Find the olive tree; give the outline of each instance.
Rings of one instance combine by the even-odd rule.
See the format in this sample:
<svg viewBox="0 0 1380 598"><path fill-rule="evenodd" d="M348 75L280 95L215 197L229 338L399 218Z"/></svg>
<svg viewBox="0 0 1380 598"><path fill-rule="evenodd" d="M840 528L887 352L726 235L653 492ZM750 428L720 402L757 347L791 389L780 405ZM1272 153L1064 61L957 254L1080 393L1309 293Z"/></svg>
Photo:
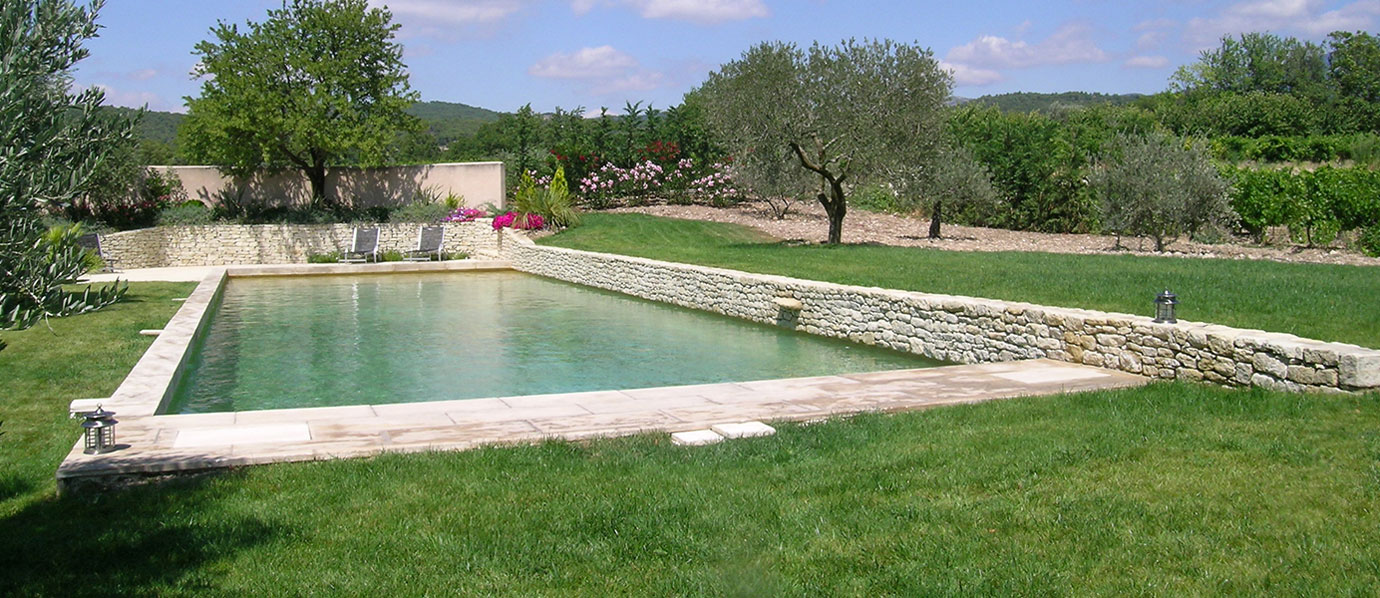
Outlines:
<svg viewBox="0 0 1380 598"><path fill-rule="evenodd" d="M127 287L114 284L77 293L63 289L86 271L85 255L69 234L46 239L39 218L43 212L58 210L88 191L94 174L120 147L132 144L133 121L101 110L104 94L95 88L72 94L69 69L88 54L81 43L97 34L96 16L100 1L81 8L68 0L8 0L0 5L0 329L27 327L42 319L95 310L119 300Z"/></svg>
<svg viewBox="0 0 1380 598"><path fill-rule="evenodd" d="M951 209L976 208L994 208L999 205L999 199L989 170L977 160L973 152L965 146L951 142L943 145L937 157L930 164L915 168L906 168L899 172L897 178L901 191L898 198L898 205L907 209L926 209L930 215L928 238L935 239L941 238L941 225L946 206Z"/></svg>
<svg viewBox="0 0 1380 598"><path fill-rule="evenodd" d="M183 143L192 159L215 164L236 175L250 175L262 168L298 168L310 182L313 204L330 203L325 187L327 166L347 164L379 165L399 132L420 129L420 122L403 111L418 99L410 89L401 46L392 40L397 27L386 8L370 8L365 0L290 0L280 9L268 11L268 20L240 27L222 22L210 31L215 39L196 44L200 61L192 74L204 78L200 97L188 98L188 115L183 125Z"/></svg>
<svg viewBox="0 0 1380 598"><path fill-rule="evenodd" d="M898 162L927 163L934 158L942 122L942 105L950 97L951 75L941 69L930 50L887 40L857 42L850 40L832 48L815 43L806 51L788 43L760 43L712 74L698 92L703 96L708 123L735 159L735 168L750 181L767 185L753 190L759 194L799 193L803 178L810 179L829 220L828 243L840 243L850 186L871 177L882 177ZM800 176L786 176L780 169L783 159L797 165Z"/></svg>
<svg viewBox="0 0 1380 598"><path fill-rule="evenodd" d="M1119 236L1123 235L1146 236L1154 238L1156 251L1161 251L1176 238L1229 222L1235 215L1230 206L1228 195L1230 186L1212 165L1203 147L1163 133L1156 132L1145 135L1119 134L1107 142L1090 178L1090 184L1102 203L1104 228Z"/></svg>

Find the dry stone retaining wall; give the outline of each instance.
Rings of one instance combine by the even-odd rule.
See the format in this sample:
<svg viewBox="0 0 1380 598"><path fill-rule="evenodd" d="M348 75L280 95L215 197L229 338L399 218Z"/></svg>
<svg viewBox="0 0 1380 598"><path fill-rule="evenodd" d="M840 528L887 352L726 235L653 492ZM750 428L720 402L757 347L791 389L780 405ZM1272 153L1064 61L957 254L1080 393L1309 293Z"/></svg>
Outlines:
<svg viewBox="0 0 1380 598"><path fill-rule="evenodd" d="M343 250L350 246L355 224L301 225L217 225L158 227L110 234L102 237L102 248L116 269L132 268L209 265L304 263L309 255ZM452 253L463 252L475 257L496 255L497 239L488 219L470 222L446 224L444 251ZM380 251L403 251L416 248L418 224L413 223L380 224Z"/></svg>
<svg viewBox="0 0 1380 598"><path fill-rule="evenodd" d="M961 363L1047 358L1108 368L1157 378L1207 381L1224 385L1312 391L1360 391L1380 388L1380 351L1339 343L1328 343L1287 335L1198 323L1156 324L1149 317L1042 306L993 300L851 286L535 245L511 233L504 233L501 250L516 270L750 320L794 327L810 333L836 337ZM803 309L790 310L796 300Z"/></svg>

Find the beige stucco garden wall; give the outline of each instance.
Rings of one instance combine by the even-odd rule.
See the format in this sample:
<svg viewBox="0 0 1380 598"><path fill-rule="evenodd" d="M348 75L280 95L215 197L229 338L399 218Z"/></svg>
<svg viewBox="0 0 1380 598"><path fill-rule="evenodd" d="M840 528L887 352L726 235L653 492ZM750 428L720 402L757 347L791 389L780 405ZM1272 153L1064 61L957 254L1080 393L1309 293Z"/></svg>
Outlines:
<svg viewBox="0 0 1380 598"><path fill-rule="evenodd" d="M488 204L501 207L504 203L504 164L500 162L475 162L372 168L330 168L327 174L327 193L347 204L359 207L394 206L409 203L420 193L434 193L444 197L450 193L463 196L465 206L478 207ZM300 171L293 170L276 173L262 173L248 178L227 176L212 166L154 166L160 171L177 175L189 199L198 200L209 206L216 206L225 201L239 201L270 205L301 205L310 199L310 188L306 178Z"/></svg>
<svg viewBox="0 0 1380 598"><path fill-rule="evenodd" d="M1224 385L1312 391L1358 391L1380 389L1380 351L1347 344L1317 341L1289 335L1192 322L1156 323L1149 317L1044 306L1014 302L845 285L535 245L526 239L505 231L499 253L518 270L667 303L918 354L951 362L970 363L1044 358L1103 367L1155 378L1213 382ZM799 301L800 311L781 306Z"/></svg>

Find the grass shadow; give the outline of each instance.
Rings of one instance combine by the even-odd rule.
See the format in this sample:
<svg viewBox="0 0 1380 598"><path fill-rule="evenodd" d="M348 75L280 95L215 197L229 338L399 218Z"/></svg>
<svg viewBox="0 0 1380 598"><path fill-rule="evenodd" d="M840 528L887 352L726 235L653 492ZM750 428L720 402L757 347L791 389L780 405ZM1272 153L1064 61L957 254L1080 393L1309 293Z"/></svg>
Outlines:
<svg viewBox="0 0 1380 598"><path fill-rule="evenodd" d="M4 474L0 474L0 503L8 500L31 492L35 487L31 481L15 473L8 473Z"/></svg>
<svg viewBox="0 0 1380 598"><path fill-rule="evenodd" d="M222 498L220 485L207 486L208 476L189 478L76 497L42 500L0 522L0 583L8 595L61 595L158 594L170 589L212 589L216 579L207 577L208 563L232 557L235 553L276 540L287 532L281 524L245 514L223 515L217 505Z"/></svg>

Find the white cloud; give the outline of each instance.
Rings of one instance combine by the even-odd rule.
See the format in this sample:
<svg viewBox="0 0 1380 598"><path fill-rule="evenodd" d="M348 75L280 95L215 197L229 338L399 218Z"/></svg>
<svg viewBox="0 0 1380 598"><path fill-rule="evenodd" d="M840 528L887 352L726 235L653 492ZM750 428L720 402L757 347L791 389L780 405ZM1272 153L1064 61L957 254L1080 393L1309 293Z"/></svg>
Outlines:
<svg viewBox="0 0 1380 598"><path fill-rule="evenodd" d="M1163 56L1135 56L1123 62L1123 66L1130 68L1160 69L1169 65L1169 59Z"/></svg>
<svg viewBox="0 0 1380 598"><path fill-rule="evenodd" d="M1136 32L1141 32L1137 38L1136 49L1143 51L1148 51L1160 47L1172 30L1177 28L1179 24L1175 21L1168 19L1155 19L1140 22L1131 29Z"/></svg>
<svg viewBox="0 0 1380 598"><path fill-rule="evenodd" d="M369 5L377 7L386 7L398 18L416 18L432 24L439 22L457 25L487 24L501 20L521 9L527 3L523 0L370 0Z"/></svg>
<svg viewBox="0 0 1380 598"><path fill-rule="evenodd" d="M950 50L945 59L950 63L975 68L999 69L1004 68L1024 68L1047 65L1104 62L1108 60L1108 55L1091 40L1089 26L1077 23L1071 23L1063 26L1048 38L1035 44L1020 40L1010 40L1002 37L986 35Z"/></svg>
<svg viewBox="0 0 1380 598"><path fill-rule="evenodd" d="M528 73L534 76L546 78L577 79L610 78L618 77L637 67L638 63L633 57L608 45L591 48L587 47L573 53L556 52L528 68Z"/></svg>
<svg viewBox="0 0 1380 598"><path fill-rule="evenodd" d="M626 6L635 10L640 16L650 19L664 19L688 21L703 24L715 24L724 22L766 17L770 13L762 0L571 0L571 8L577 14L584 14L599 6Z"/></svg>
<svg viewBox="0 0 1380 598"><path fill-rule="evenodd" d="M128 78L138 81L143 81L151 79L155 77L159 74L157 70L150 68L146 69L142 69L128 74Z"/></svg>
<svg viewBox="0 0 1380 598"><path fill-rule="evenodd" d="M948 71L953 75L955 86L983 86L1003 80L1003 76L995 70L979 69L960 64L949 63L941 60L939 64L940 68Z"/></svg>
<svg viewBox="0 0 1380 598"><path fill-rule="evenodd" d="M952 48L941 63L942 67L952 72L957 86L980 86L1004 80L1001 70L1026 68L1049 65L1105 62L1111 59L1091 38L1091 29L1083 23L1068 23L1044 40L1034 43L991 35L983 35L968 43Z"/></svg>
<svg viewBox="0 0 1380 598"><path fill-rule="evenodd" d="M117 89L105 84L98 83L91 86L102 91L105 95L104 105L119 106L134 108L147 107L152 110L182 112L186 110L183 106L171 104L155 93L144 91L134 91Z"/></svg>
<svg viewBox="0 0 1380 598"><path fill-rule="evenodd" d="M1168 34L1163 31L1149 31L1141 34L1138 38L1136 45L1137 49L1146 50L1152 49L1158 47Z"/></svg>
<svg viewBox="0 0 1380 598"><path fill-rule="evenodd" d="M536 77L569 80L579 83L585 92L597 95L604 95L635 91L647 91L659 88L666 84L666 77L663 73L642 68L635 58L608 45L596 47L586 47L572 53L557 52L530 66L527 73Z"/></svg>
<svg viewBox="0 0 1380 598"><path fill-rule="evenodd" d="M1175 27L1178 23L1171 19L1160 18L1142 21L1132 28L1136 31L1144 31L1164 29Z"/></svg>
<svg viewBox="0 0 1380 598"><path fill-rule="evenodd" d="M1329 11L1322 0L1253 0L1230 5L1217 15L1209 18L1195 18L1189 21L1185 33L1188 42L1198 48L1215 46L1222 36L1253 32L1275 31L1298 32L1314 36L1320 36L1335 30L1362 30L1371 28L1380 14L1380 0L1358 0Z"/></svg>

